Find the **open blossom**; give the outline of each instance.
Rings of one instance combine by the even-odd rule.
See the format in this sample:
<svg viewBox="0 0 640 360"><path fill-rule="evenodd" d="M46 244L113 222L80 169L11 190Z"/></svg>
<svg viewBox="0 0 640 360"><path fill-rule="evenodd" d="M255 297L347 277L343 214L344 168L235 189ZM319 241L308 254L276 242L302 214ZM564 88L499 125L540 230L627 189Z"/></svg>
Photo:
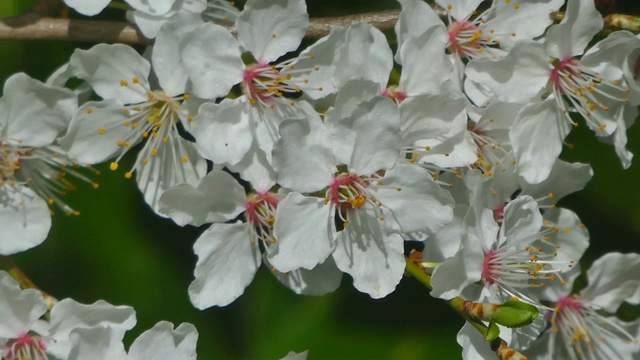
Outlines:
<svg viewBox="0 0 640 360"><path fill-rule="evenodd" d="M618 132L618 124L621 124L622 138L615 139L617 150L626 168L630 164L628 154L624 152L626 124L633 115L632 109L640 100L633 98L622 69L623 63L609 58L611 53L621 51L629 55L628 42L619 41L619 35L609 36L585 53L585 48L594 35L602 29L602 18L592 1L577 1L569 0L565 17L561 23L551 27L543 42L518 42L504 59L497 61L477 61L468 65L466 73L470 80L488 87L501 101L527 103L518 114L510 131L510 136L516 157L518 172L530 183L539 183L547 177L555 158L561 153L563 141L572 127L578 124L569 116L573 113L580 114L589 128L596 132L597 136L606 137Z"/></svg>
<svg viewBox="0 0 640 360"><path fill-rule="evenodd" d="M54 149L56 140L65 130L71 116L77 107L77 98L70 90L47 85L29 77L23 72L12 76L4 84L4 95L0 100L0 205L0 220L2 224L0 232L0 254L8 255L34 247L44 241L51 225L51 215L47 203L58 202L62 209L68 210L58 195L67 190L68 183L57 179L59 161L63 161L64 155L58 156Z"/></svg>
<svg viewBox="0 0 640 360"><path fill-rule="evenodd" d="M157 211L157 200L163 191L178 183L194 183L206 173L206 162L197 152L193 143L180 136L180 126L188 127L189 114L183 104L189 97L185 92L187 78L176 75L178 63L172 63L171 58L162 55L167 49L162 47L154 48L159 64L155 71L162 89L154 90L149 80L151 65L131 47L119 44L113 45L100 44L87 51L79 50L71 57L70 66L75 75L87 81L104 100L87 102L80 108L71 121L68 132L61 141L69 156L84 163L97 163L116 157L109 167L116 171L119 162L126 153L137 144L144 142L131 169L124 174L130 179L135 171L138 185L151 207Z"/></svg>
<svg viewBox="0 0 640 360"><path fill-rule="evenodd" d="M277 241L272 231L276 217L276 210L281 199L281 194L268 191L274 184L266 175L252 184L258 189L246 195L243 187L229 174L216 168L202 179L196 187L185 184L174 187L163 194L161 201L161 210L181 225L188 224L199 225L209 222L215 222L198 239L194 245L194 251L198 258L195 270L195 279L189 288L189 292L192 303L201 310L213 306L224 306L232 302L243 293L245 288L250 284L262 260L261 247L265 252L266 258ZM341 274L332 262L328 261L312 270L294 269L286 274L273 271L278 280L297 293L313 295L325 294L336 289L340 282ZM229 222L241 215L243 221Z"/></svg>
<svg viewBox="0 0 640 360"><path fill-rule="evenodd" d="M640 267L640 256L632 254L609 253L594 262L587 272L588 285L577 294L570 294L571 286L553 286L547 289L545 299L554 302L553 310L546 313L550 326L526 353L532 359L546 359L550 357L573 359L629 359L636 358L640 349L638 338L640 334L640 321L624 322L605 313L614 314L623 301L635 305L640 303L640 283L635 275Z"/></svg>
<svg viewBox="0 0 640 360"><path fill-rule="evenodd" d="M280 127L281 137L274 149L274 164L280 184L293 190L279 203L274 231L278 240L270 260L277 269L284 271L300 267L312 268L332 255L339 268L353 277L355 287L375 298L384 296L393 290L401 278L404 267L402 233L422 230L434 232L451 219L451 200L449 194L438 187L425 170L411 165L395 165L399 155L400 137L397 107L388 99L381 96L359 101L361 81L348 82L340 91L335 108L328 113L325 126L318 117L287 120ZM314 193L322 190L324 197L303 194ZM336 218L340 220L341 230L336 227Z"/></svg>

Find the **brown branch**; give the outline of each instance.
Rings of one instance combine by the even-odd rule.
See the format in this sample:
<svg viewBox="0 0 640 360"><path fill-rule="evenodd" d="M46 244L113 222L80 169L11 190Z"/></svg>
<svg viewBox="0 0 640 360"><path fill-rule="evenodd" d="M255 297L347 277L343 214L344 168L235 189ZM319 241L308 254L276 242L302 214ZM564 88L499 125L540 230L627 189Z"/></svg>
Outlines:
<svg viewBox="0 0 640 360"><path fill-rule="evenodd" d="M33 13L0 20L0 40L65 40L72 41L141 44L151 44L152 40L146 39L133 25L123 22L59 19L55 18L43 17ZM306 36L310 38L319 38L328 34L333 27L340 26L347 26L357 23L369 23L382 30L392 29L396 21L400 10L384 11L337 17L316 18L310 19L310 24ZM229 28L234 32L233 26Z"/></svg>

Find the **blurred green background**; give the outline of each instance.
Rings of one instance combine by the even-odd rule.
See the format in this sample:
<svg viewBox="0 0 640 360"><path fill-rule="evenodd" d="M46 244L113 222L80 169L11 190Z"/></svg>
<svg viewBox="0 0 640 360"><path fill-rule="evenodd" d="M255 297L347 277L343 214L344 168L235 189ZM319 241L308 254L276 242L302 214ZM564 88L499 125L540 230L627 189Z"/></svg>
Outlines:
<svg viewBox="0 0 640 360"><path fill-rule="evenodd" d="M199 330L198 354L201 359L225 358L278 359L291 350L299 352L309 349L310 359L363 358L402 359L454 359L461 357L455 336L462 322L443 302L429 298L427 290L412 279L403 279L396 292L381 300L373 300L353 289L350 278L345 276L341 287L336 293L321 297L300 297L280 285L266 269L262 268L243 296L230 306L200 311L191 306L186 292L196 260L191 247L203 228L180 228L168 220L157 217L147 208L133 181L124 179L122 172L112 172L103 166L97 166L103 173L95 179L101 184L97 190L83 184L68 196L70 203L83 214L77 217L55 216L49 239L42 245L13 258L37 285L57 298L71 297L81 302L90 303L103 299L113 304L134 306L139 324L127 336L128 342L160 320L193 323ZM597 142L592 134L583 126L574 130L568 141L575 145L574 149L565 151L564 158L570 161L591 162L596 175L585 191L568 197L561 204L577 212L590 231L592 244L584 261L589 263L606 251L640 252L640 165L637 160L628 171L623 171L611 147ZM0 83L15 72L22 71L42 80L66 61L75 48L89 48L92 44L55 41L0 41ZM398 7L393 0L344 2L314 0L308 2L311 16L337 15ZM1 0L0 18L26 12L34 2L25 0ZM640 124L629 130L630 149L640 157ZM121 12L109 11L107 17L121 17Z"/></svg>

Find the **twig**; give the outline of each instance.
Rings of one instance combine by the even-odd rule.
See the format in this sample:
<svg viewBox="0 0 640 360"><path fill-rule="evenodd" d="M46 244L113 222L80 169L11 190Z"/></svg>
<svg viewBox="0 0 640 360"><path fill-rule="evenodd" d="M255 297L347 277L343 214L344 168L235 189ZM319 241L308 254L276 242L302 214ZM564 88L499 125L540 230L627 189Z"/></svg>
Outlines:
<svg viewBox="0 0 640 360"><path fill-rule="evenodd" d="M47 17L42 17L33 13L0 20L0 40L66 40L71 41L140 44L151 44L152 40L146 39L133 25L123 22L59 19ZM396 21L400 10L384 11L337 17L315 18L311 19L306 35L310 38L319 38L328 34L333 27L340 26L347 26L362 22L369 23L382 30L392 29ZM233 27L228 27L233 31Z"/></svg>

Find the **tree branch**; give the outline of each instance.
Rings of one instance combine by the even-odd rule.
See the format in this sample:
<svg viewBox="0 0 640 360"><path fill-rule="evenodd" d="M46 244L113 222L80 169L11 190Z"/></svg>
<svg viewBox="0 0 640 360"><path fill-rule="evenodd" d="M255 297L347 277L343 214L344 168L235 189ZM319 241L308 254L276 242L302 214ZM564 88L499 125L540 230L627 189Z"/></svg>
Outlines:
<svg viewBox="0 0 640 360"><path fill-rule="evenodd" d="M70 41L120 43L151 45L152 40L146 38L133 26L125 22L61 19L40 16L34 13L27 14L0 20L0 40L63 40ZM347 26L358 23L369 23L382 30L392 29L396 21L400 10L383 11L336 17L314 18L310 20L310 24L306 34L307 38L319 38L328 34L333 27L340 26ZM235 27L228 28L235 33Z"/></svg>

